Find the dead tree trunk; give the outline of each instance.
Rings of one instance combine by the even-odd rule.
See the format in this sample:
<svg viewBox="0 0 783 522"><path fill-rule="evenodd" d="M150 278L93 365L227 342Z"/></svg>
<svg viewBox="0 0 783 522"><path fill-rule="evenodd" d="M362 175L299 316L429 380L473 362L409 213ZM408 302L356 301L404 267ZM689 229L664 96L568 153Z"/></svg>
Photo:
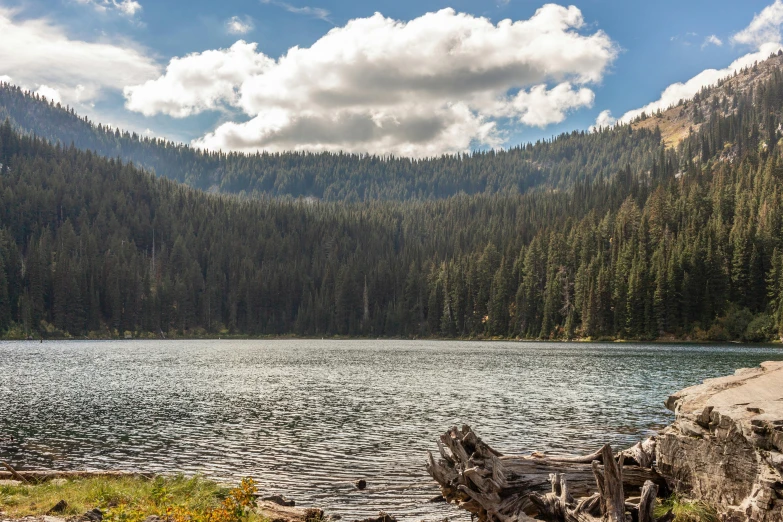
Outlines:
<svg viewBox="0 0 783 522"><path fill-rule="evenodd" d="M437 462L430 453L427 470L440 486L445 499L476 515L481 522L519 522L532 516L555 522L627 522L627 512L635 513L637 522L652 522L652 507L659 485L664 485L662 478L650 467L654 458L655 443L653 439L639 444L615 457L609 445L590 455L582 457L546 457L536 453L528 456L514 455L505 456L488 446L466 425L459 431L455 426L441 437L438 446L441 458ZM639 504L626 502L626 496L641 496ZM625 466L625 461L634 462Z"/></svg>

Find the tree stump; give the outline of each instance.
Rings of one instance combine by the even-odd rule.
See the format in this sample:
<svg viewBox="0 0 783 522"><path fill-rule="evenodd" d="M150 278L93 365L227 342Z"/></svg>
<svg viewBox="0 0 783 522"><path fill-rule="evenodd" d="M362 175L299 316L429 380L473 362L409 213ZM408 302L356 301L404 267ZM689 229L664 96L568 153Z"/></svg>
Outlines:
<svg viewBox="0 0 783 522"><path fill-rule="evenodd" d="M440 457L437 461L430 453L427 470L440 486L444 498L477 516L480 522L517 522L534 517L555 522L630 522L631 517L639 522L653 522L652 509L659 487L665 488L665 480L651 467L655 453L655 439L649 439L615 455L608 444L590 455L575 457L547 457L537 453L530 455L504 455L487 445L466 425L461 430L454 427L440 437L438 444ZM625 501L628 496L641 497L638 504Z"/></svg>

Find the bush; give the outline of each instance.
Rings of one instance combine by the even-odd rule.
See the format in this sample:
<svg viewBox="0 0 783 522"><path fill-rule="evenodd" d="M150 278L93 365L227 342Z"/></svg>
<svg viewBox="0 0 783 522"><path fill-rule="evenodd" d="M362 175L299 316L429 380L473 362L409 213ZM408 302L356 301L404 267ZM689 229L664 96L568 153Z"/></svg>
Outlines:
<svg viewBox="0 0 783 522"><path fill-rule="evenodd" d="M774 337L775 333L775 326L773 318L769 314L763 313L754 317L752 321L748 325L743 336L743 340L751 342L759 342L768 341Z"/></svg>
<svg viewBox="0 0 783 522"><path fill-rule="evenodd" d="M728 334L730 340L738 340L742 339L748 326L753 318L752 312L746 308L731 307L720 321Z"/></svg>
<svg viewBox="0 0 783 522"><path fill-rule="evenodd" d="M706 340L717 342L724 342L729 340L729 335L728 333L721 323L715 323L708 330L705 335Z"/></svg>
<svg viewBox="0 0 783 522"><path fill-rule="evenodd" d="M165 481L155 485L152 495L158 508L152 513L170 522L245 522L255 503L256 487L252 479L247 478L242 480L238 487L230 490L219 506L213 507L195 507L175 503L175 497L165 488ZM137 509L128 509L127 504L123 503L109 511L104 519L113 522L141 522L149 515L148 511Z"/></svg>
<svg viewBox="0 0 783 522"><path fill-rule="evenodd" d="M660 505L656 506L654 514L656 518L661 518L671 511L673 517L673 522L718 522L717 511L711 506L702 502L689 500L677 495L675 495L663 501Z"/></svg>

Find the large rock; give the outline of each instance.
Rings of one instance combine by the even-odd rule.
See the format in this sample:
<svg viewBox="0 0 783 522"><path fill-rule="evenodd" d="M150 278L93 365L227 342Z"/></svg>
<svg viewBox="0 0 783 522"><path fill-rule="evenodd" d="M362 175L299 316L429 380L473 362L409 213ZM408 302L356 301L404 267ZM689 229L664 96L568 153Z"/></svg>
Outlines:
<svg viewBox="0 0 783 522"><path fill-rule="evenodd" d="M717 506L723 521L781 522L783 518L783 362L764 362L760 368L738 370L733 376L706 380L703 384L684 389L669 398L665 405L676 414L676 421L659 435L656 453L657 467L674 490Z"/></svg>

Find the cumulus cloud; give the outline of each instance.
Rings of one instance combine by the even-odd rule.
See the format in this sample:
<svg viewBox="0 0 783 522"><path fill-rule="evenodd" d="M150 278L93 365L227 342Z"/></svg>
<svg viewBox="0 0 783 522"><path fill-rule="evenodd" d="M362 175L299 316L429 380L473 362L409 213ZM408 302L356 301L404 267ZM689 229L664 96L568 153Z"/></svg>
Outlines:
<svg viewBox="0 0 783 522"><path fill-rule="evenodd" d="M121 89L125 85L137 83L158 75L160 71L154 61L126 44L120 45L102 42L88 42L71 39L63 29L46 19L18 20L16 12L0 7L0 75L12 76L16 84L35 90L43 85L58 92L61 100L68 103L84 103L96 98L106 89Z"/></svg>
<svg viewBox="0 0 783 522"><path fill-rule="evenodd" d="M710 45L721 46L723 45L723 41L715 35L711 35L706 38L702 44L702 49Z"/></svg>
<svg viewBox="0 0 783 522"><path fill-rule="evenodd" d="M12 83L12 79L10 76L6 75L0 75L0 83Z"/></svg>
<svg viewBox="0 0 783 522"><path fill-rule="evenodd" d="M617 121L617 119L613 117L610 110L603 110L597 117L594 125L590 127L589 131L594 132L598 130L598 129L610 127L614 125Z"/></svg>
<svg viewBox="0 0 783 522"><path fill-rule="evenodd" d="M252 20L248 17L233 16L225 22L226 31L230 34L245 34L253 30L254 26Z"/></svg>
<svg viewBox="0 0 783 522"><path fill-rule="evenodd" d="M61 103L61 96L58 90L50 87L46 85L40 85L38 89L34 92L37 94L44 97L48 100L55 103Z"/></svg>
<svg viewBox="0 0 783 522"><path fill-rule="evenodd" d="M133 17L142 10L142 6L138 1L134 0L76 0L78 3L91 6L99 12L105 12L114 11L128 17Z"/></svg>
<svg viewBox="0 0 783 522"><path fill-rule="evenodd" d="M125 88L126 108L149 116L162 113L181 118L209 110L215 110L227 105L237 105L239 101L238 87L255 75L260 74L274 65L273 60L256 51L256 44L240 40L228 49L207 51L172 59L167 67L164 75L139 85Z"/></svg>
<svg viewBox="0 0 783 522"><path fill-rule="evenodd" d="M779 43L781 39L780 27L783 22L783 0L775 0L775 2L764 9L754 17L750 24L746 28L732 36L731 40L735 43L753 45L758 47L766 43L772 42Z"/></svg>
<svg viewBox="0 0 783 522"><path fill-rule="evenodd" d="M581 34L584 23L580 9L549 4L539 9L529 20L504 20L495 25L489 20L445 9L404 23L379 15L349 21L344 27L334 28L308 48L295 47L276 60L256 51L256 45L240 41L229 49L213 50L173 59L161 78L125 89L127 108L148 115L162 113L180 117L223 107L242 110L250 119L243 123L227 122L194 143L215 150L338 150L412 155L417 157L468 150L475 145L498 146L503 143L496 122L505 118L528 126L542 126L563 121L569 111L593 105L594 94L588 85L600 82L618 52L615 44L603 31Z"/></svg>
<svg viewBox="0 0 783 522"><path fill-rule="evenodd" d="M586 88L574 89L570 83L564 82L549 90L543 85L538 85L527 91L521 91L511 100L511 110L506 112L510 114L516 113L520 122L526 125L542 127L552 123L559 123L564 120L568 111L579 108L592 106L595 96L592 90Z"/></svg>
<svg viewBox="0 0 783 522"><path fill-rule="evenodd" d="M622 123L627 123L638 117L642 112L653 113L660 109L664 110L682 100L690 99L703 88L715 84L720 80L765 59L783 48L781 30L783 23L783 0L775 0L775 2L767 7L754 17L748 26L731 37L731 41L736 44L745 44L753 46L756 50L737 59L724 69L707 69L685 82L676 83L669 86L663 91L659 99L643 107L626 112L620 119ZM714 42L704 42L720 45L721 41L716 37Z"/></svg>
<svg viewBox="0 0 783 522"><path fill-rule="evenodd" d="M434 156L457 150L467 150L473 140L493 146L500 146L499 139L494 135L495 125L474 114L465 104L458 103L445 107L430 108L424 105L408 108L409 112L403 117L388 113L345 110L332 114L309 112L294 113L276 108L263 111L245 124L230 122L220 126L213 132L196 141L195 145L206 148L251 151L262 149L282 151L289 150L370 152L418 157Z"/></svg>

